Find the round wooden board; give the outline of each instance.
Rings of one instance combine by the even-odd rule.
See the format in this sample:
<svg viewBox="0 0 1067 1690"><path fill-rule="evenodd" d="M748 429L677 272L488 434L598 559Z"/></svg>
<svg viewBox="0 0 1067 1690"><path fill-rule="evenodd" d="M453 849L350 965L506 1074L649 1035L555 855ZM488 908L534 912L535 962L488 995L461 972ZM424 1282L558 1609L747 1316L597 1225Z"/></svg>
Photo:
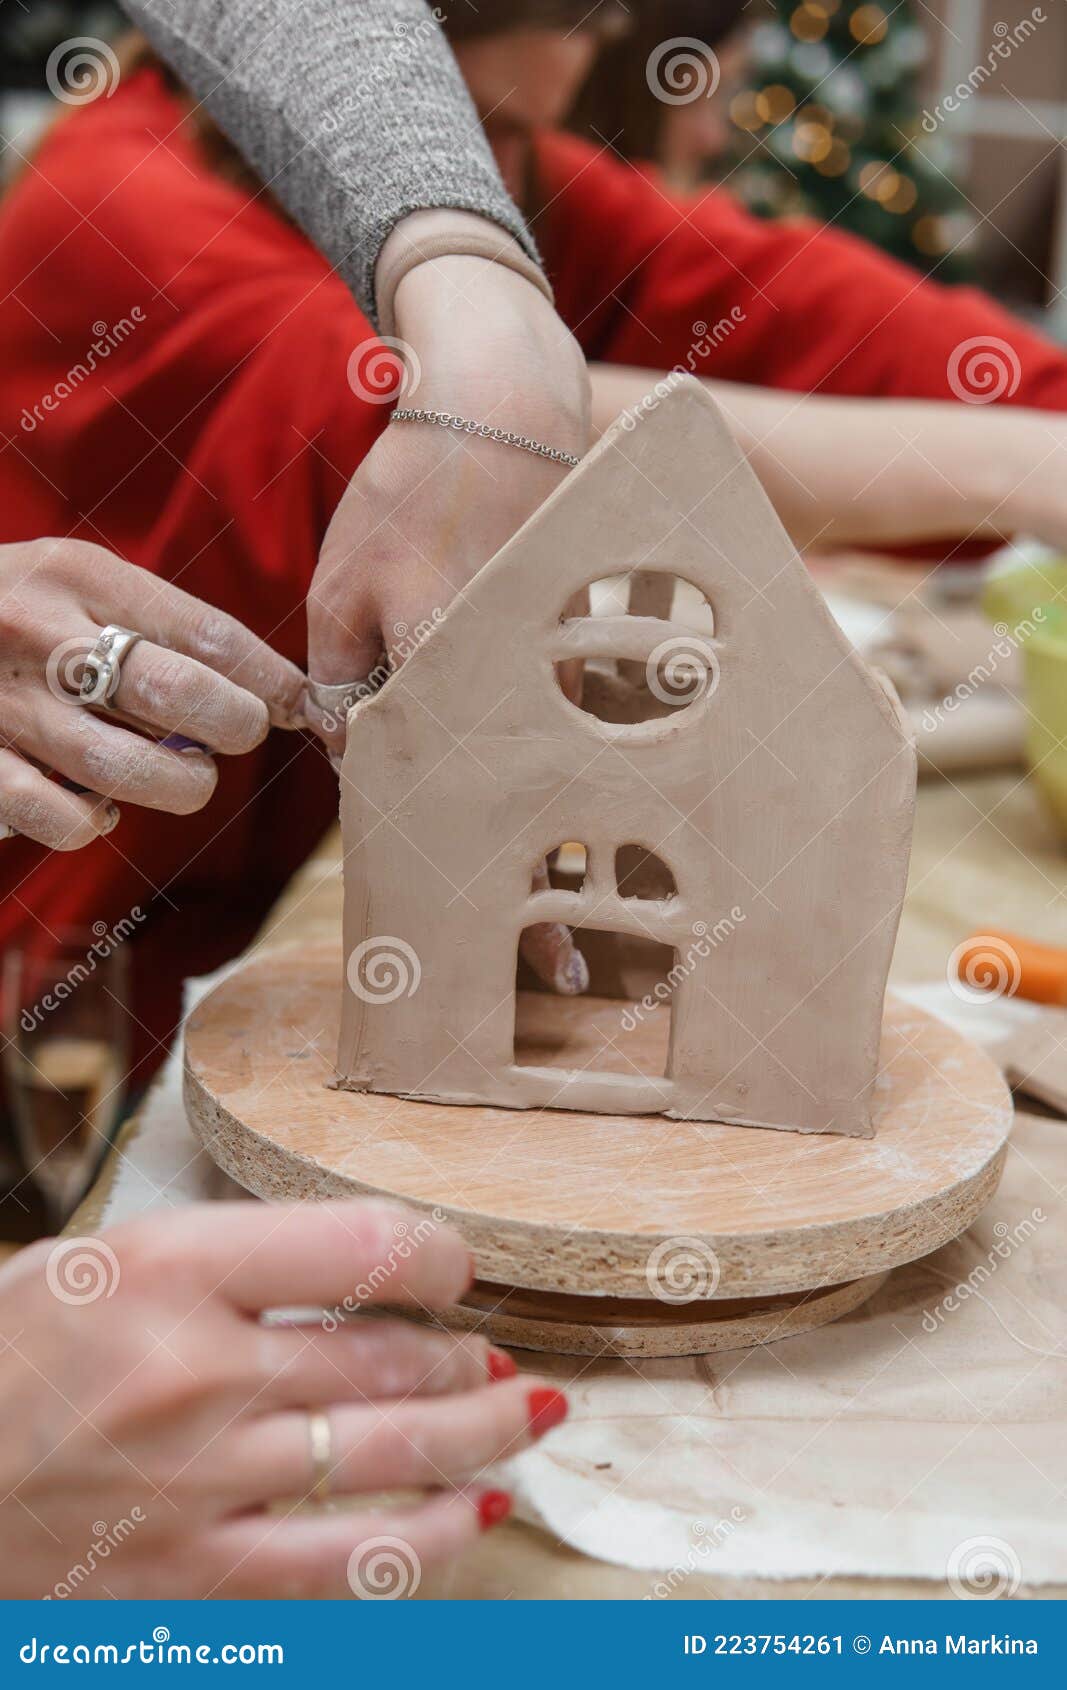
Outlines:
<svg viewBox="0 0 1067 1690"><path fill-rule="evenodd" d="M1013 1117L1010 1095L994 1064L945 1024L889 997L874 1108L876 1138L867 1140L671 1120L443 1105L332 1089L342 966L338 947L290 946L258 954L218 985L189 1016L185 1043L185 1099L190 1122L215 1161L241 1185L270 1201L372 1194L441 1215L459 1227L474 1255L479 1278L492 1284L565 1294L648 1300L652 1289L698 1300L774 1296L853 1282L926 1254L963 1232L994 1194ZM621 1004L606 1000L546 998L549 1013L579 1015L590 1027L607 1017L617 1034Z"/></svg>
<svg viewBox="0 0 1067 1690"><path fill-rule="evenodd" d="M476 1283L462 1302L431 1321L452 1330L481 1333L497 1345L535 1351L606 1358L680 1357L771 1343L812 1330L855 1310L879 1289L888 1276L883 1272L852 1282L792 1296L722 1300L671 1306L653 1299L555 1295Z"/></svg>

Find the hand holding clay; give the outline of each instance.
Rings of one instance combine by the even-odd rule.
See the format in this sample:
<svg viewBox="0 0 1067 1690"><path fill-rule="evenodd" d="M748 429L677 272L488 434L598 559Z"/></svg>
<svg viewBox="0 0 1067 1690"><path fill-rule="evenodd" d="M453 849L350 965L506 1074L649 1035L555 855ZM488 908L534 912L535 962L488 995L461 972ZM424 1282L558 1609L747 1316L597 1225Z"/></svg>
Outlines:
<svg viewBox="0 0 1067 1690"><path fill-rule="evenodd" d="M378 683L408 658L471 578L563 480L566 467L514 447L430 424L393 424L386 429L357 471L329 526L308 598L309 674L315 683ZM579 456L587 449L589 425L589 377L581 351L547 299L530 281L501 264L459 253L420 263L403 276L392 299L396 332L392 343L408 367L399 404L448 413L518 433ZM389 268L396 250L415 239L425 217L438 232L442 214L419 213L398 225L384 246L379 271ZM317 721L312 707L312 722L335 753L344 749L344 719ZM481 218L455 219L492 229Z"/></svg>
<svg viewBox="0 0 1067 1690"><path fill-rule="evenodd" d="M328 528L308 600L309 673L315 683L363 683L371 691L404 664L473 576L560 484L566 468L511 446L431 425L396 425L387 428L357 471ZM397 336L406 350L412 384L403 390L402 404L448 412L518 433L579 456L586 450L589 422L589 375L578 347L544 295L522 275L483 258L455 255L421 263L400 281L394 300ZM589 982L586 967L565 925L542 924L524 936L523 953L541 979L563 993L581 992ZM336 756L345 748L345 713L328 713L308 704L309 719ZM383 252L383 265L389 262L391 242L409 240L422 213L398 226Z"/></svg>
<svg viewBox="0 0 1067 1690"><path fill-rule="evenodd" d="M511 1358L475 1337L458 1339L399 1320L343 1319L343 1312L371 1302L442 1310L466 1291L471 1261L459 1236L430 1217L360 1202L282 1207L240 1201L156 1213L92 1238L42 1241L23 1251L0 1274L0 1327L9 1342L0 1359L0 1394L7 1430L0 1458L0 1597L334 1597L375 1592L374 1545L387 1536L402 1561L395 1574L414 1583L426 1568L459 1552L509 1512L507 1493L468 1482L488 1463L524 1448L566 1415L566 1398L536 1380L518 1378ZM435 1493L420 1501L325 1511L296 1504L404 1489ZM284 1304L326 1309L303 1324L263 1326L260 1312Z"/></svg>
<svg viewBox="0 0 1067 1690"><path fill-rule="evenodd" d="M0 726L6 746L0 753L0 837L16 832L54 849L75 850L110 831L119 817L114 799L183 815L203 807L214 789L217 773L210 752L241 753L262 741L272 723L296 727L304 680L300 672L234 619L98 546L61 538L0 546ZM106 706L80 697L88 657L111 626L135 634L115 668L116 682ZM147 730L151 738L129 730L122 722Z"/></svg>

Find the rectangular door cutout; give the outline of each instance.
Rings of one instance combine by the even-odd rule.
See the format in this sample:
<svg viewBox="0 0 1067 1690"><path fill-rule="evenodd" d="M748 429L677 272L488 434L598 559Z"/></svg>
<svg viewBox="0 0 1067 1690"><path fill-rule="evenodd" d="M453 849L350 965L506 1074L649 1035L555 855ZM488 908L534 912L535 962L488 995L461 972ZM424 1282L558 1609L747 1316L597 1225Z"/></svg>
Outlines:
<svg viewBox="0 0 1067 1690"><path fill-rule="evenodd" d="M667 1073L672 997L668 978L677 958L673 949L654 940L582 928L575 937L589 964L593 985L589 994L567 997L546 989L533 989L533 974L519 952L516 988L515 1061L517 1066L560 1069L572 1073L608 1073L622 1077L664 1077ZM594 995L610 979L619 996Z"/></svg>

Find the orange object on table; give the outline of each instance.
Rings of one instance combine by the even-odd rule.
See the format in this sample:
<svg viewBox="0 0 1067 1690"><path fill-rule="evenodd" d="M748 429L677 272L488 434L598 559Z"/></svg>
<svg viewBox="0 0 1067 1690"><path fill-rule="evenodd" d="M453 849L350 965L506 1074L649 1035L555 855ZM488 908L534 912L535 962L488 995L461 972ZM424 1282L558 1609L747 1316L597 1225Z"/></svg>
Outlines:
<svg viewBox="0 0 1067 1690"><path fill-rule="evenodd" d="M968 985L985 987L996 995L1017 995L1039 1003L1067 1006L1067 948L1048 946L1022 936L996 930L987 930L972 936L953 954L959 979Z"/></svg>

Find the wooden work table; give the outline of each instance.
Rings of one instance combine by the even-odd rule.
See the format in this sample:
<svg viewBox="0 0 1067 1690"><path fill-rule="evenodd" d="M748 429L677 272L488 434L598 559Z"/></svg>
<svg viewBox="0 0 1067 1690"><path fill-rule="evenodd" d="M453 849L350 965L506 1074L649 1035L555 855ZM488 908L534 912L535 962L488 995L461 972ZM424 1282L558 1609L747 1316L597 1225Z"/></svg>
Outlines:
<svg viewBox="0 0 1067 1690"><path fill-rule="evenodd" d="M1001 927L1067 945L1067 844L1059 839L1030 784L1017 771L1005 774L923 784L920 791L908 897L894 961L893 978L900 982L944 980L947 957L964 936L988 926ZM588 1598L639 1599L650 1593L657 1576L593 1561L522 1525L508 1524L483 1541L460 1565L424 1579L419 1598L474 1599ZM261 938L276 942L337 937L341 917L337 835L332 834L292 881L267 922ZM685 1598L944 1598L952 1595L946 1583L842 1578L779 1582L693 1575L678 1584L675 1595ZM98 1227L116 1159L137 1138L137 1119L127 1124L101 1175L66 1230L84 1234ZM528 1358L546 1376L566 1378L573 1365L567 1358ZM1067 1586L1046 1586L1018 1594L1064 1599ZM597 1362L596 1367L624 1366L617 1362Z"/></svg>

